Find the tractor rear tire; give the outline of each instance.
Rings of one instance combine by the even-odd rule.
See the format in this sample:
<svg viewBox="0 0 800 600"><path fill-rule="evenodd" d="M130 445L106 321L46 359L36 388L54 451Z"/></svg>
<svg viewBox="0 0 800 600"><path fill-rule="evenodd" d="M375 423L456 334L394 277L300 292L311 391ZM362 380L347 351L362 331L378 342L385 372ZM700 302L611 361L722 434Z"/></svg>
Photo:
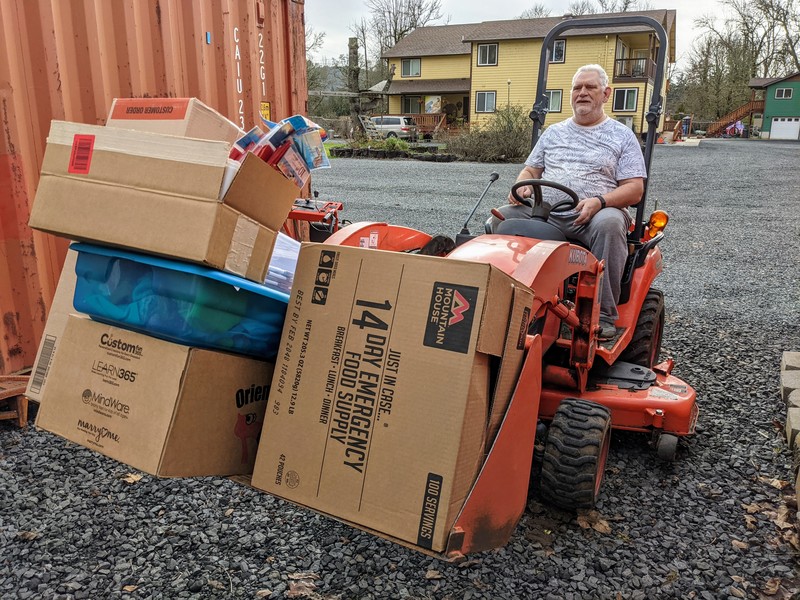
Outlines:
<svg viewBox="0 0 800 600"><path fill-rule="evenodd" d="M611 417L609 409L597 403L567 397L560 404L549 427L543 456L540 483L540 492L543 499L551 504L568 509L588 509L594 507L601 487L611 439Z"/></svg>
<svg viewBox="0 0 800 600"><path fill-rule="evenodd" d="M659 289L651 288L648 292L642 306L631 341L627 347L621 354L618 360L639 365L650 369L658 363L663 332L665 311L663 293Z"/></svg>

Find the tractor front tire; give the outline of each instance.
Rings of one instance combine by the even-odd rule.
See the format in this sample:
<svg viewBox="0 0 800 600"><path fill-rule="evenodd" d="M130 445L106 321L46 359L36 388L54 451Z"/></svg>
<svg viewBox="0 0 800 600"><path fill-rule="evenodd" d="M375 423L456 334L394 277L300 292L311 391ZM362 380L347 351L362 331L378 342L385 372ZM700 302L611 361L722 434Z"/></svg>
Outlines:
<svg viewBox="0 0 800 600"><path fill-rule="evenodd" d="M594 507L601 487L611 438L611 416L608 408L596 403L567 397L560 404L549 427L543 458L539 488L542 498L549 503L567 509L588 509Z"/></svg>
<svg viewBox="0 0 800 600"><path fill-rule="evenodd" d="M663 293L659 289L651 288L648 292L642 306L631 341L627 347L621 354L618 360L624 362L633 363L650 369L658 363L663 332L665 311Z"/></svg>

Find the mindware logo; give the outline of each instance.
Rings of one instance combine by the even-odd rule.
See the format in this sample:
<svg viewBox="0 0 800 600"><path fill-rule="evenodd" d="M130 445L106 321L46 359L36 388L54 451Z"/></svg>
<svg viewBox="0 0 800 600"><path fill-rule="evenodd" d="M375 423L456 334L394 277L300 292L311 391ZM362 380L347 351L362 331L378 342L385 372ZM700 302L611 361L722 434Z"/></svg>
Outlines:
<svg viewBox="0 0 800 600"><path fill-rule="evenodd" d="M111 333L103 333L100 339L100 343L105 347L134 356L142 356L142 347L136 344L129 343L122 339L114 337Z"/></svg>
<svg viewBox="0 0 800 600"><path fill-rule="evenodd" d="M469 349L472 327L479 288L475 287L435 281L432 291L425 333L423 342L425 346L438 348L459 353L467 353Z"/></svg>
<svg viewBox="0 0 800 600"><path fill-rule="evenodd" d="M120 439L119 435L104 426L98 426L93 423L78 419L77 422L77 429L82 432L90 436L90 437L94 442L98 443L102 440L110 440L116 443L119 443Z"/></svg>
<svg viewBox="0 0 800 600"><path fill-rule="evenodd" d="M95 407L108 410L118 414L126 415L130 414L130 406L122 402L115 398L99 393L94 392L90 389L85 389L82 394L82 403Z"/></svg>

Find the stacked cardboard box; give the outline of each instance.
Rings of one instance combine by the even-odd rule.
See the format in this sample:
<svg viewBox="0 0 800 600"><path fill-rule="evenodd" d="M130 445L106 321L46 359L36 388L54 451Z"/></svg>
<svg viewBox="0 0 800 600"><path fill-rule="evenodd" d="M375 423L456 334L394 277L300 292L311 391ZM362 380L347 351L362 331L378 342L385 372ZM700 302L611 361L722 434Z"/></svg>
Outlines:
<svg viewBox="0 0 800 600"><path fill-rule="evenodd" d="M263 283L277 234L298 193L297 187L276 169L254 156L245 155L231 182L226 180L233 141L243 134L235 125L196 99L127 99L114 102L107 127L53 121L48 139L40 182L29 225L64 237L197 263ZM162 476L234 475L251 473L273 371L272 363L250 357L178 344L75 314L73 303L76 285L75 252L69 251L28 389L28 396L41 402L36 425L146 472Z"/></svg>
<svg viewBox="0 0 800 600"><path fill-rule="evenodd" d="M454 522L463 507L507 408L522 365L532 291L490 265L366 249L304 244L300 254L252 482L255 487L423 550L444 551Z"/></svg>

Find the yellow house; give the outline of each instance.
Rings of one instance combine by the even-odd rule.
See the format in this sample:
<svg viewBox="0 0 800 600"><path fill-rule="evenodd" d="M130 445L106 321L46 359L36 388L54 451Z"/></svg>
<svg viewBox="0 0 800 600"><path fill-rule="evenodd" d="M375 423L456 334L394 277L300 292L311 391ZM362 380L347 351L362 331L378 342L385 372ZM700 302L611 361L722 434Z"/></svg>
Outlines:
<svg viewBox="0 0 800 600"><path fill-rule="evenodd" d="M417 28L383 55L395 72L389 90L389 109L392 114L410 114L423 121L440 121L444 124L486 123L497 110L510 105L531 108L533 104L542 42L547 32L564 17L536 18ZM553 44L546 89L550 102L546 125L571 117L570 97L571 79L578 67L590 63L602 64L608 74L612 95L605 107L606 114L627 124L638 134L646 129L645 117L651 100L658 37L647 27L641 26L594 28L568 31ZM662 24L667 32L669 43L667 59L672 64L675 60L676 11L672 10L649 10L621 14L650 16ZM608 15L588 15L575 18L595 18Z"/></svg>

